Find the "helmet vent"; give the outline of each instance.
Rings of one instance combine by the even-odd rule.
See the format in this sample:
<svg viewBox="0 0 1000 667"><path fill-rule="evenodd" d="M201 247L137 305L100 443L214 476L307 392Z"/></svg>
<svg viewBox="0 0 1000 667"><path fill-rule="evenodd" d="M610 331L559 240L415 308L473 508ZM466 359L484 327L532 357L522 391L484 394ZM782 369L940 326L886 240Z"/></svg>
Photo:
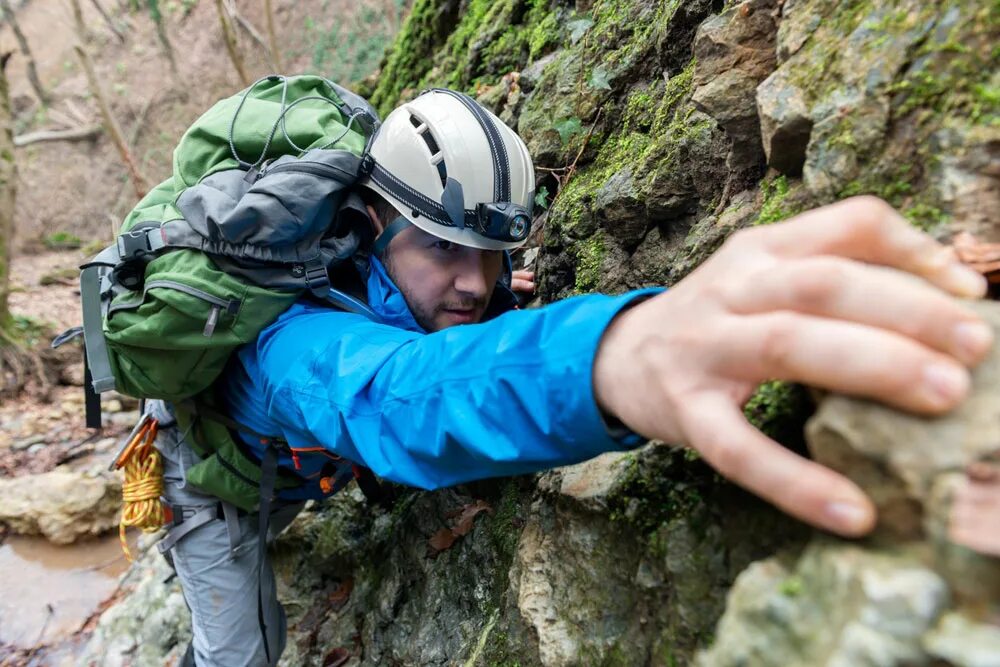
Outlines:
<svg viewBox="0 0 1000 667"><path fill-rule="evenodd" d="M440 149L437 143L434 139L429 130L425 129L421 134L421 136L427 145L429 149L432 156L440 152Z"/></svg>

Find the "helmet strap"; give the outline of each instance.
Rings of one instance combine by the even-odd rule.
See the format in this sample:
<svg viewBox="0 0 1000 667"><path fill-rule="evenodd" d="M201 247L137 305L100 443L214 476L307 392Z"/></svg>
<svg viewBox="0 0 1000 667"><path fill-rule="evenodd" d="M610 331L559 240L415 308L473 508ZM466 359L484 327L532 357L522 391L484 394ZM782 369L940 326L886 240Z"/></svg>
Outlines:
<svg viewBox="0 0 1000 667"><path fill-rule="evenodd" d="M388 245L394 237L413 224L403 216L399 216L388 224L376 240L373 249L373 254L381 259Z"/></svg>

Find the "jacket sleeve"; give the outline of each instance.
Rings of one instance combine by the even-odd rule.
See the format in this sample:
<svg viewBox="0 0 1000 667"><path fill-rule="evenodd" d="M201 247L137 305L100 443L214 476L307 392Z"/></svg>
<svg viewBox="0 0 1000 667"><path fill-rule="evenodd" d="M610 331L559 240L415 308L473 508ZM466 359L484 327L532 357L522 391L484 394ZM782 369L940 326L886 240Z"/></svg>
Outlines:
<svg viewBox="0 0 1000 667"><path fill-rule="evenodd" d="M257 341L257 356L267 411L293 447L319 446L371 468L377 475L396 482L426 488L436 488L487 477L522 474L582 461L609 450L624 449L639 443L639 436L612 437L594 401L591 369L600 338L611 320L626 306L652 293L648 290L615 297L592 295L569 299L543 308L511 312L483 324L455 326L433 334L422 334L372 322L363 316L324 309L309 310L265 331Z"/></svg>

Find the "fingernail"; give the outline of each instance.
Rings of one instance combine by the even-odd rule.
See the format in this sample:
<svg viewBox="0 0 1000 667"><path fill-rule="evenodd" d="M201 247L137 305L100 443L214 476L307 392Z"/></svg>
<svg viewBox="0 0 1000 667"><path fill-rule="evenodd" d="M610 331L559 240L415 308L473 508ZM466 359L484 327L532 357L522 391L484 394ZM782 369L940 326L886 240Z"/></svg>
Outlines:
<svg viewBox="0 0 1000 667"><path fill-rule="evenodd" d="M992 327L982 322L965 322L956 326L953 333L954 344L960 352L964 353L966 360L970 361L977 358L989 348L993 340L993 334Z"/></svg>
<svg viewBox="0 0 1000 667"><path fill-rule="evenodd" d="M978 297L985 294L987 285L985 277L978 272L960 263L953 263L948 269L948 277L954 290L961 296Z"/></svg>
<svg viewBox="0 0 1000 667"><path fill-rule="evenodd" d="M940 403L942 398L949 403L961 397L967 389L969 379L966 371L952 364L944 363L934 363L925 367L923 375L926 387L931 398L935 403Z"/></svg>
<svg viewBox="0 0 1000 667"><path fill-rule="evenodd" d="M827 504L825 510L827 515L831 521L832 528L840 532L857 535L866 532L870 529L873 518L869 507L846 501L834 501Z"/></svg>

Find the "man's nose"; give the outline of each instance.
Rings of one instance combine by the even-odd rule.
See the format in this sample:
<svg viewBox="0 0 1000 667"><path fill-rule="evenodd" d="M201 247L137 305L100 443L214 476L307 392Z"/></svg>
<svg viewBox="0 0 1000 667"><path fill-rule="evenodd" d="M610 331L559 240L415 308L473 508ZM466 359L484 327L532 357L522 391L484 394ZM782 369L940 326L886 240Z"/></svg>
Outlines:
<svg viewBox="0 0 1000 667"><path fill-rule="evenodd" d="M485 253L479 249L467 248L463 253L460 269L455 280L455 289L460 292L478 298L482 298L486 295L488 288L485 275Z"/></svg>

